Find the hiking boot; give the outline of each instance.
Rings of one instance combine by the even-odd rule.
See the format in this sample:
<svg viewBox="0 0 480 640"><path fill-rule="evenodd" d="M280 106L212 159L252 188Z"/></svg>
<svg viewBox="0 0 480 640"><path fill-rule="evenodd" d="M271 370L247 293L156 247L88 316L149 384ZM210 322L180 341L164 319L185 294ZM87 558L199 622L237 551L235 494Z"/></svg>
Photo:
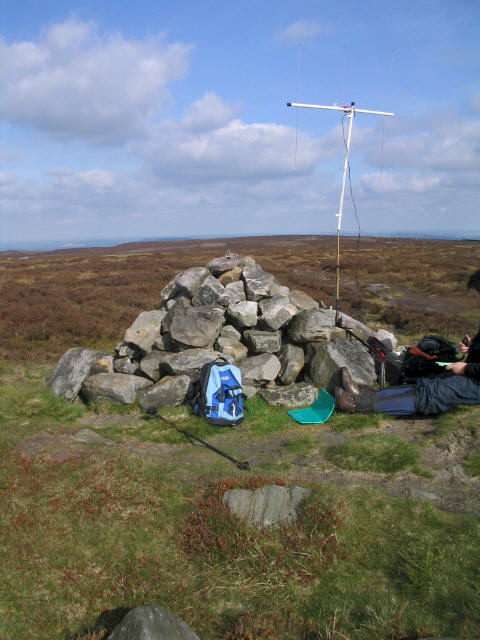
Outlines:
<svg viewBox="0 0 480 640"><path fill-rule="evenodd" d="M356 406L353 395L349 393L341 387L335 387L335 408L343 412L354 413L356 410Z"/></svg>
<svg viewBox="0 0 480 640"><path fill-rule="evenodd" d="M346 391L352 395L356 396L356 395L360 394L360 390L358 385L354 382L350 373L347 367L341 367L339 371L340 375L340 386Z"/></svg>

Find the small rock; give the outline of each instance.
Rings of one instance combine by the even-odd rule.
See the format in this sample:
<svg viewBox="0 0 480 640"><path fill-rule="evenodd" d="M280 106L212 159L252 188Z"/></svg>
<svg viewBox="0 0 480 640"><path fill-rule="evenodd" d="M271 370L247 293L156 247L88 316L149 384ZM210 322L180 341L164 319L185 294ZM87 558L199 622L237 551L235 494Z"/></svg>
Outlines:
<svg viewBox="0 0 480 640"><path fill-rule="evenodd" d="M246 521L248 525L258 525L265 527L290 523L297 520L302 503L310 493L309 489L298 486L291 488L275 485L268 485L252 491L244 489L231 489L224 493L222 500L235 516Z"/></svg>
<svg viewBox="0 0 480 640"><path fill-rule="evenodd" d="M112 633L108 636L108 640L200 640L198 636L179 618L170 613L161 606L154 604L133 608L114 629Z"/></svg>
<svg viewBox="0 0 480 640"><path fill-rule="evenodd" d="M247 345L250 352L255 353L275 353L279 351L281 347L281 333L279 332L264 331L256 329L252 329L244 332L244 340Z"/></svg>
<svg viewBox="0 0 480 640"><path fill-rule="evenodd" d="M175 278L175 283L174 296L184 296L189 298L193 298L206 278L210 275L210 271L205 267L194 267L186 270L180 274Z"/></svg>
<svg viewBox="0 0 480 640"><path fill-rule="evenodd" d="M217 340L215 344L216 349L224 354L227 354L233 357L235 363L238 364L246 359L248 354L248 350L246 346L240 342L240 341L220 336Z"/></svg>
<svg viewBox="0 0 480 640"><path fill-rule="evenodd" d="M89 429L85 429L78 432L77 434L70 436L71 441L72 440L90 445L94 445L109 446L116 445L113 441L106 438Z"/></svg>
<svg viewBox="0 0 480 640"><path fill-rule="evenodd" d="M249 357L239 366L242 374L242 380L246 384L252 386L261 386L275 379L280 371L281 367L280 361L275 355L266 353L255 356Z"/></svg>
<svg viewBox="0 0 480 640"><path fill-rule="evenodd" d="M280 406L291 408L301 408L311 406L318 396L318 389L313 385L306 382L284 386L278 386L269 388L261 389L259 393L269 405Z"/></svg>
<svg viewBox="0 0 480 640"><path fill-rule="evenodd" d="M141 351L145 353L151 350L154 341L160 334L162 321L167 314L166 310L162 309L160 310L146 311L141 313L135 320L133 324L125 331L124 338L124 342L137 346Z"/></svg>
<svg viewBox="0 0 480 640"><path fill-rule="evenodd" d="M285 344L278 355L281 364L281 368L279 376L279 381L285 385L290 385L295 381L303 368L305 363L305 356L302 348L291 344Z"/></svg>
<svg viewBox="0 0 480 640"><path fill-rule="evenodd" d="M146 413L155 413L160 407L170 407L177 406L183 403L187 397L193 394L193 388L191 379L184 374L179 376L166 376L154 385L139 393L139 405Z"/></svg>
<svg viewBox="0 0 480 640"><path fill-rule="evenodd" d="M258 306L256 302L252 301L242 301L231 305L227 309L227 316L238 325L242 327L254 327L257 323L257 316Z"/></svg>
<svg viewBox="0 0 480 640"><path fill-rule="evenodd" d="M246 296L243 281L239 280L241 281L231 283L226 285L225 287L229 294L231 299L231 303L229 304L234 304L238 302L244 301L246 300Z"/></svg>
<svg viewBox="0 0 480 640"><path fill-rule="evenodd" d="M239 281L241 277L242 273L242 267L237 267L224 273L218 277L218 281L224 286Z"/></svg>

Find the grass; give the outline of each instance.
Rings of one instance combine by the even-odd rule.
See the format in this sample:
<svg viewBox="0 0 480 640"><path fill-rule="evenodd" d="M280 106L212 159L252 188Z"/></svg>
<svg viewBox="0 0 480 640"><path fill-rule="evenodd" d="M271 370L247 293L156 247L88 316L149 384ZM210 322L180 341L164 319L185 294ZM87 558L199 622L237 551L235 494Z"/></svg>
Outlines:
<svg viewBox="0 0 480 640"><path fill-rule="evenodd" d="M465 470L469 476L473 476L480 477L480 451L475 450L468 456L464 463Z"/></svg>
<svg viewBox="0 0 480 640"><path fill-rule="evenodd" d="M94 429L120 444L133 440L177 444L177 451L160 457L132 454L123 447L90 448L89 454L59 462L41 456L29 461L18 453L20 440L44 430L51 434L73 433L88 425L84 406L59 401L43 391L44 368L2 367L0 497L3 507L0 517L0 638L103 640L113 627L104 612L156 602L184 620L200 637L212 640L291 640L401 638L443 634L466 638L480 635L479 565L480 519L441 513L428 505L391 499L377 490L294 480L285 471L290 456L309 453L318 441L313 432L298 429L282 408L269 408L259 397L246 402L249 410L241 429L220 431L180 407L166 410L164 415L202 437L216 439L233 449L254 441L262 447L269 435L284 434L288 441L276 461L275 476L267 477L257 467L248 473L236 470L229 462L203 449L195 450L171 426L157 419L145 420L136 406L122 412L100 405L91 414ZM308 486L312 493L298 524L274 530L247 529L222 508L221 494L227 487L257 487L267 482ZM356 435L357 428L350 426L357 446L356 460L370 459L370 468L385 470L385 460L412 466L414 455L389 436Z"/></svg>
<svg viewBox="0 0 480 640"><path fill-rule="evenodd" d="M383 473L392 473L411 466L415 464L419 457L419 451L412 445L394 436L388 436L381 434L370 434L357 437L328 447L326 453L328 459L338 466L344 469L357 471Z"/></svg>

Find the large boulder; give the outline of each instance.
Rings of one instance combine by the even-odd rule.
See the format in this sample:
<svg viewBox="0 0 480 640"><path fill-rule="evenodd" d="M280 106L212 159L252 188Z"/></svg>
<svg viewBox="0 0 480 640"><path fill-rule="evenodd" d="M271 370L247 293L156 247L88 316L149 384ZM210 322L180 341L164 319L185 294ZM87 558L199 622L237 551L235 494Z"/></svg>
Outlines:
<svg viewBox="0 0 480 640"><path fill-rule="evenodd" d="M175 285L173 293L175 297L180 296L184 296L189 298L193 298L199 289L204 280L210 275L210 271L205 267L194 267L186 270L180 274L174 279Z"/></svg>
<svg viewBox="0 0 480 640"><path fill-rule="evenodd" d="M199 379L202 366L208 362L215 360L220 357L224 357L229 362L233 365L233 358L227 354L216 351L205 349L190 349L181 352L168 354L163 363L164 370L169 374L175 376L182 375L186 375L194 381Z"/></svg>
<svg viewBox="0 0 480 640"><path fill-rule="evenodd" d="M254 327L257 323L258 304L254 301L242 301L229 305L226 312L229 319L234 322L237 326L244 327Z"/></svg>
<svg viewBox="0 0 480 640"><path fill-rule="evenodd" d="M229 355L233 357L235 363L238 364L246 359L248 353L248 349L244 344L237 340L232 339L227 337L219 336L215 344L215 348L219 351L225 354Z"/></svg>
<svg viewBox="0 0 480 640"><path fill-rule="evenodd" d="M138 394L139 405L146 413L156 413L159 408L175 406L182 404L187 398L192 396L193 392L193 387L191 379L185 375L179 376L166 376L156 383Z"/></svg>
<svg viewBox="0 0 480 640"><path fill-rule="evenodd" d="M211 347L220 333L224 320L224 314L223 310L217 307L205 306L198 306L180 310L175 314L170 326L170 334L173 340L185 347L199 348L200 347Z"/></svg>
<svg viewBox="0 0 480 640"><path fill-rule="evenodd" d="M137 393L152 384L151 380L138 376L119 373L107 374L97 374L86 378L81 389L82 396L89 402L97 402L103 400L108 400L118 404L132 404L136 401Z"/></svg>
<svg viewBox="0 0 480 640"><path fill-rule="evenodd" d="M276 331L264 331L256 329L252 329L244 332L243 338L250 352L258 354L261 353L275 353L280 350L282 342L281 333Z"/></svg>
<svg viewBox="0 0 480 640"><path fill-rule="evenodd" d="M243 279L245 284L245 288L247 300L254 301L258 301L266 297L271 297L277 294L284 294L288 295L288 288L280 285L276 280L272 274L266 273L259 265L247 266L243 268Z"/></svg>
<svg viewBox="0 0 480 640"><path fill-rule="evenodd" d="M225 287L229 294L231 299L231 303L229 304L234 304L238 302L245 301L246 297L244 285L243 281L239 280L239 281L226 284Z"/></svg>
<svg viewBox="0 0 480 640"><path fill-rule="evenodd" d="M354 381L358 384L371 386L375 383L376 377L374 360L368 351L362 344L354 340L338 339L333 342L310 344L307 349L308 367L308 376L316 387L325 389L333 394L335 387L339 384L338 373L340 368L346 366L350 372Z"/></svg>
<svg viewBox="0 0 480 640"><path fill-rule="evenodd" d="M305 310L319 307L319 303L305 293L299 290L291 290L289 293L289 299L292 304L299 310Z"/></svg>
<svg viewBox="0 0 480 640"><path fill-rule="evenodd" d="M275 379L280 371L281 367L279 359L273 354L264 353L256 356L248 357L240 366L242 377L242 381L248 386L261 386Z"/></svg>
<svg viewBox="0 0 480 640"><path fill-rule="evenodd" d="M318 395L318 388L312 384L301 382L303 383L293 384L286 386L278 386L261 389L259 393L269 405L273 405L282 406L290 408L298 408L307 407L313 404Z"/></svg>
<svg viewBox="0 0 480 640"><path fill-rule="evenodd" d="M242 258L236 254L230 254L225 256L216 258L211 261L207 264L207 267L214 276L218 277L225 273L230 271L234 269L238 270L239 268L240 274L244 263Z"/></svg>
<svg viewBox="0 0 480 640"><path fill-rule="evenodd" d="M216 305L226 307L231 303L232 299L228 291L217 279L212 276L207 276L192 300L192 305L195 307L207 305L212 306Z"/></svg>
<svg viewBox="0 0 480 640"><path fill-rule="evenodd" d="M260 313L260 322L264 328L275 331L287 324L298 312L297 308L291 303L288 296L276 295L271 298L266 298L259 301L258 305Z"/></svg>
<svg viewBox="0 0 480 640"><path fill-rule="evenodd" d="M112 633L108 636L108 640L200 640L198 636L179 618L170 613L161 606L154 604L133 608L114 629Z"/></svg>
<svg viewBox="0 0 480 640"><path fill-rule="evenodd" d="M304 353L302 348L291 344L285 344L278 355L281 365L281 369L278 378L279 382L285 385L290 385L295 381L304 367L305 361Z"/></svg>
<svg viewBox="0 0 480 640"><path fill-rule="evenodd" d="M163 373L162 365L168 357L168 352L154 350L142 358L139 365L142 372L153 381L156 382L160 379Z"/></svg>
<svg viewBox="0 0 480 640"><path fill-rule="evenodd" d="M124 342L135 346L145 353L151 350L154 341L160 334L162 321L167 314L166 310L162 309L160 310L146 311L141 313L135 320L131 326L125 331L124 338Z"/></svg>
<svg viewBox="0 0 480 640"><path fill-rule="evenodd" d="M297 520L303 503L310 493L309 489L298 487L289 488L277 485L268 485L255 490L239 489L230 489L223 494L222 501L237 518L245 520L248 525L266 527L291 523Z"/></svg>
<svg viewBox="0 0 480 640"><path fill-rule="evenodd" d="M287 330L289 338L294 342L305 343L323 341L329 340L332 332L335 327L335 310L312 308L301 312L293 318L289 325Z"/></svg>
<svg viewBox="0 0 480 640"><path fill-rule="evenodd" d="M75 400L85 379L89 374L91 369L95 362L106 355L103 352L75 347L70 349L62 356L47 380L47 386L55 395L60 396L71 402Z"/></svg>

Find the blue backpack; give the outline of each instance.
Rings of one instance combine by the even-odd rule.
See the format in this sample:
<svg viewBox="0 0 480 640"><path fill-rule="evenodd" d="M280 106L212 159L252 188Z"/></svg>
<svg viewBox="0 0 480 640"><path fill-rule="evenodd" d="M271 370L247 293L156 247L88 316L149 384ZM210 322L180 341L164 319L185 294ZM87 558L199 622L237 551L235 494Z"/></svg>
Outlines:
<svg viewBox="0 0 480 640"><path fill-rule="evenodd" d="M205 418L209 423L220 426L234 426L240 423L244 419L242 386L240 369L223 358L218 358L217 360L204 364L201 370L197 393L193 403L193 409L194 413Z"/></svg>

